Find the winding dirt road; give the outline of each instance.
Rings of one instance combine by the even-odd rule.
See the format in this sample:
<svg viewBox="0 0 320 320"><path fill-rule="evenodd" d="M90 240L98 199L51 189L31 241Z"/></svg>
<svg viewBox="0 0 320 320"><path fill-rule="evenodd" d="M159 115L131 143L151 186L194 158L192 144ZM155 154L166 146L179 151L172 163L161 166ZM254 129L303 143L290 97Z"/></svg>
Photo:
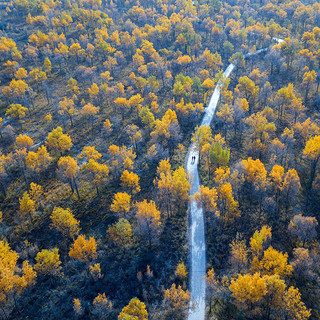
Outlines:
<svg viewBox="0 0 320 320"><path fill-rule="evenodd" d="M192 198L189 207L190 216L189 235L189 251L191 264L190 281L191 298L190 307L188 315L188 320L205 320L205 309L206 284L205 280L206 270L206 248L205 237L204 214L202 208L198 207L196 201ZM190 145L189 153L187 154L186 165L187 170L190 176L191 189L190 190L190 196L192 196L199 191L200 184L198 170L199 154L194 143ZM218 83L212 95L208 106L205 111L205 113L200 126L206 125L210 126L215 114L216 109L219 101L221 88ZM236 66L236 64L231 63L224 72L224 77L228 78ZM252 53L247 54L243 57L247 58L269 50L269 48L265 48ZM284 41L283 39L277 38L273 38L278 44ZM195 161L191 161L195 158Z"/></svg>

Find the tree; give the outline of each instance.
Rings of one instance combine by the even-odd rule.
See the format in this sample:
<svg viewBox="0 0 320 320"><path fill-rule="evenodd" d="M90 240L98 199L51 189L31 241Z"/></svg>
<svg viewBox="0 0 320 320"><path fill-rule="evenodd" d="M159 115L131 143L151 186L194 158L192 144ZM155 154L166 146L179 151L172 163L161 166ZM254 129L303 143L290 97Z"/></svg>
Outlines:
<svg viewBox="0 0 320 320"><path fill-rule="evenodd" d="M100 263L94 263L96 264L92 265L89 266L90 274L96 282L99 278L100 279L104 276L101 274L101 270Z"/></svg>
<svg viewBox="0 0 320 320"><path fill-rule="evenodd" d="M215 169L219 167L225 167L228 165L230 157L230 150L227 148L223 148L223 147L220 143L216 142L211 145L209 153L209 158L212 165L214 169Z"/></svg>
<svg viewBox="0 0 320 320"><path fill-rule="evenodd" d="M274 165L270 173L269 174L271 185L273 190L277 193L282 190L283 184L284 169L282 166L278 165Z"/></svg>
<svg viewBox="0 0 320 320"><path fill-rule="evenodd" d="M25 121L26 112L28 111L28 108L24 107L20 104L11 104L9 109L6 111L6 115L8 118L9 119L14 118L21 126Z"/></svg>
<svg viewBox="0 0 320 320"><path fill-rule="evenodd" d="M128 134L130 141L132 144L135 151L138 152L138 146L140 142L141 144L142 138L142 132L143 131L139 130L139 127L135 125L128 125L126 128L126 133Z"/></svg>
<svg viewBox="0 0 320 320"><path fill-rule="evenodd" d="M120 215L126 216L126 214L130 211L131 207L131 203L130 205L131 199L131 195L130 195L126 193L119 192L114 195L114 198L110 208L111 211L119 214Z"/></svg>
<svg viewBox="0 0 320 320"><path fill-rule="evenodd" d="M113 225L108 227L107 233L106 233L108 241L109 241L120 248L125 248L125 249L129 248L133 245L134 237L134 233L133 233L131 225L129 221L123 218L120 218L118 222Z"/></svg>
<svg viewBox="0 0 320 320"><path fill-rule="evenodd" d="M28 84L23 80L17 80L13 79L10 83L9 85L10 95L13 95L19 102L23 100L27 91L29 88Z"/></svg>
<svg viewBox="0 0 320 320"><path fill-rule="evenodd" d="M33 182L30 183L30 188L28 194L29 192L30 197L34 202L35 204L35 206L37 209L40 205L43 198L43 191L42 186L37 184Z"/></svg>
<svg viewBox="0 0 320 320"><path fill-rule="evenodd" d="M36 88L38 92L39 90L39 84L43 83L47 78L47 76L45 72L38 69L34 69L29 72L30 79L31 78L32 78L36 84Z"/></svg>
<svg viewBox="0 0 320 320"><path fill-rule="evenodd" d="M206 48L203 53L203 55L199 58L205 62L205 66L207 67L209 71L216 72L217 72L222 64L221 57L219 53L212 53Z"/></svg>
<svg viewBox="0 0 320 320"><path fill-rule="evenodd" d="M236 87L235 92L239 93L241 97L245 98L249 103L249 113L251 114L253 110L254 100L259 91L259 87L257 87L251 79L246 76L239 78L238 84Z"/></svg>
<svg viewBox="0 0 320 320"><path fill-rule="evenodd" d="M269 108L265 108L263 111L252 114L249 118L248 117L245 121L249 126L251 134L250 137L252 141L257 140L261 141L262 144L268 142L271 133L276 131L276 127L274 123L268 121L268 113L270 112L272 117L272 110ZM261 151L260 153L260 158L261 156Z"/></svg>
<svg viewBox="0 0 320 320"><path fill-rule="evenodd" d="M190 183L188 180L188 177L186 172L184 168L180 167L174 171L172 176L173 186L173 198L176 203L177 207L181 210L186 203L187 200L189 199Z"/></svg>
<svg viewBox="0 0 320 320"><path fill-rule="evenodd" d="M28 135L24 135L20 134L17 138L16 136L16 142L15 140L16 147L17 149L21 149L26 148L28 150L30 149L33 144L33 140Z"/></svg>
<svg viewBox="0 0 320 320"><path fill-rule="evenodd" d="M280 279L279 275L275 274L276 275L266 276L263 277L265 281L267 289L267 293L265 297L264 298L264 303L265 315L266 319L270 319L272 317L270 317L273 312L271 311L276 311L275 313L280 310L283 306L283 297L285 293L286 287L285 281L281 279Z"/></svg>
<svg viewBox="0 0 320 320"><path fill-rule="evenodd" d="M19 199L20 206L19 215L22 220L24 220L25 216L28 215L31 223L32 223L32 215L35 211L35 203L30 197L28 193L29 192L24 192L23 197Z"/></svg>
<svg viewBox="0 0 320 320"><path fill-rule="evenodd" d="M320 156L320 137L318 134L317 136L310 138L307 142L303 151L303 156L310 161L311 165L310 174L309 185L309 189L311 189L315 176L317 164L319 160Z"/></svg>
<svg viewBox="0 0 320 320"><path fill-rule="evenodd" d="M97 245L94 237L89 237L88 241L84 235L79 235L72 245L69 251L69 255L71 258L80 260L84 262L88 262L95 259L96 257L96 249Z"/></svg>
<svg viewBox="0 0 320 320"><path fill-rule="evenodd" d="M70 120L71 126L73 126L73 116L77 114L77 111L75 107L74 102L73 100L66 97L64 97L64 99L59 102L59 114L68 116Z"/></svg>
<svg viewBox="0 0 320 320"><path fill-rule="evenodd" d="M299 175L295 169L289 169L285 175L283 183L283 189L282 189L286 196L285 197L287 205L291 203L296 201L296 198L298 194L301 187Z"/></svg>
<svg viewBox="0 0 320 320"><path fill-rule="evenodd" d="M206 212L210 213L214 213L217 209L217 204L218 196L216 188L211 188L211 189L202 185L200 185L200 192L197 192L194 196L197 202Z"/></svg>
<svg viewBox="0 0 320 320"><path fill-rule="evenodd" d="M94 82L91 86L91 88L88 88L89 94L91 98L96 100L98 99L99 91L100 91L98 85L95 83Z"/></svg>
<svg viewBox="0 0 320 320"><path fill-rule="evenodd" d="M136 210L137 208L136 216L138 225L141 232L145 232L148 234L149 246L150 248L151 246L152 239L156 238L159 232L159 229L161 225L160 218L161 213L160 212L157 208L155 202L151 200L149 203L146 199L144 201L136 203Z"/></svg>
<svg viewBox="0 0 320 320"><path fill-rule="evenodd" d="M55 248L50 250L44 249L37 253L37 255L35 259L36 263L34 267L36 271L42 274L46 275L57 276L61 275L61 268L60 264L61 264L59 252L59 248Z"/></svg>
<svg viewBox="0 0 320 320"><path fill-rule="evenodd" d="M308 99L310 88L310 86L315 83L317 77L317 73L313 70L312 71L308 71L304 73L303 78L302 84L304 85L305 89L305 103L309 102L308 101Z"/></svg>
<svg viewBox="0 0 320 320"><path fill-rule="evenodd" d="M78 156L79 159L83 159L87 162L90 160L95 160L95 161L99 160L102 156L102 154L97 151L94 146L85 146L82 150L80 154Z"/></svg>
<svg viewBox="0 0 320 320"><path fill-rule="evenodd" d="M222 287L220 282L217 277L213 268L212 268L210 269L209 269L205 277L207 285L207 288L209 296L209 315L211 314L212 308L212 302L214 297L219 297L220 294L223 293L224 289Z"/></svg>
<svg viewBox="0 0 320 320"><path fill-rule="evenodd" d="M60 41L57 48L55 48L54 52L59 60L60 72L61 70L61 60L66 62L68 61L69 53L69 47L63 43L61 42Z"/></svg>
<svg viewBox="0 0 320 320"><path fill-rule="evenodd" d="M182 262L178 264L176 269L175 274L178 278L184 281L187 279L187 275L188 275L187 269L184 263Z"/></svg>
<svg viewBox="0 0 320 320"><path fill-rule="evenodd" d="M70 209L64 209L60 207L56 207L53 211L50 217L52 224L53 227L62 234L65 238L69 238L73 239L79 232L80 230L79 226L80 222L79 220L76 220Z"/></svg>
<svg viewBox="0 0 320 320"><path fill-rule="evenodd" d="M0 138L2 139L3 138L2 131L3 126L4 122L3 118L1 116L0 119Z"/></svg>
<svg viewBox="0 0 320 320"><path fill-rule="evenodd" d="M95 116L99 113L100 107L96 107L90 103L89 103L85 105L84 105L81 111L82 115L87 116L91 122L92 128L93 128Z"/></svg>
<svg viewBox="0 0 320 320"><path fill-rule="evenodd" d="M158 166L157 171L157 177L158 178L154 179L154 184L157 188L158 192L158 196L159 202L161 206L165 206L167 211L168 217L170 217L172 213L172 206L173 182L173 178L172 173L171 166L169 162L169 159L163 159L165 160L161 160Z"/></svg>
<svg viewBox="0 0 320 320"><path fill-rule="evenodd" d="M288 264L287 259L288 261L288 254L286 253L284 254L278 251L271 247L270 247L264 251L262 259L260 261L260 269L262 274L265 275L272 275L276 274L280 276L280 277L284 277L290 275L292 272L292 266Z"/></svg>
<svg viewBox="0 0 320 320"><path fill-rule="evenodd" d="M61 153L61 154L67 150L69 150L72 146L73 145L71 139L69 135L63 133L63 131L61 127L56 127L58 128L54 129L48 134L46 144L48 148Z"/></svg>
<svg viewBox="0 0 320 320"><path fill-rule="evenodd" d="M132 170L133 161L136 157L136 155L133 150L133 148L127 148L124 146L120 147L115 145L111 145L110 147L109 145L109 152L112 157L112 162L111 162L113 169L113 174L118 177L121 168L127 169L131 169Z"/></svg>
<svg viewBox="0 0 320 320"><path fill-rule="evenodd" d="M100 319L105 319L111 311L112 307L113 306L111 301L106 297L105 293L101 294L98 294L98 296L94 298L93 303L93 308L92 313L95 315L99 316Z"/></svg>
<svg viewBox="0 0 320 320"><path fill-rule="evenodd" d="M250 238L250 246L252 251L255 256L259 256L261 253L263 249L263 247L269 239L271 239L272 234L271 232L271 228L267 226L263 226L260 231L255 231L254 235Z"/></svg>
<svg viewBox="0 0 320 320"><path fill-rule="evenodd" d="M126 112L129 108L129 101L125 98L120 97L115 100L114 101L115 106L120 109L122 116L122 120L124 120L125 110Z"/></svg>
<svg viewBox="0 0 320 320"><path fill-rule="evenodd" d="M246 268L248 264L248 255L249 251L245 243L245 241L238 237L237 233L237 238L233 240L231 244L230 245L230 252L231 258L230 256L230 261L234 270L238 273L243 272Z"/></svg>
<svg viewBox="0 0 320 320"><path fill-rule="evenodd" d="M27 182L25 174L25 169L26 165L25 160L27 156L27 148L23 147L25 148L20 148L16 149L14 154L13 155L12 160L14 160L21 172L25 183L27 184Z"/></svg>
<svg viewBox="0 0 320 320"><path fill-rule="evenodd" d="M96 161L92 159L90 159L88 163L84 163L81 168L81 171L88 175L93 184L96 188L97 192L97 195L99 195L99 186L100 186L107 181L109 173L109 169L107 165L105 164L101 164Z"/></svg>
<svg viewBox="0 0 320 320"><path fill-rule="evenodd" d="M76 316L80 316L83 315L84 310L83 310L80 299L74 298L73 301L73 309L76 315Z"/></svg>
<svg viewBox="0 0 320 320"><path fill-rule="evenodd" d="M250 304L255 303L261 300L265 296L267 292L267 288L265 280L259 273L252 274L247 274L243 275L239 274L237 278L232 280L229 288L232 293L232 295L236 300L237 305L244 307L249 307Z"/></svg>
<svg viewBox="0 0 320 320"><path fill-rule="evenodd" d="M179 319L183 317L181 317L189 307L190 295L189 291L185 291L181 288L180 284L177 289L176 284L173 283L170 289L166 289L164 293L165 302L166 302L171 309L172 313L175 318L175 319Z"/></svg>
<svg viewBox="0 0 320 320"><path fill-rule="evenodd" d="M4 314L6 319L8 319L3 307L7 305L12 297L16 294L20 295L22 293L23 289L34 284L35 283L36 273L32 267L27 260L23 262L22 266L22 270L18 268L17 261L18 263L19 256L16 252L11 249L8 243L4 241L0 241L0 302L1 308Z"/></svg>
<svg viewBox="0 0 320 320"><path fill-rule="evenodd" d="M30 151L27 156L25 160L27 167L38 174L48 168L52 161L52 157L50 155L47 151L46 147L43 145L38 148L37 152Z"/></svg>
<svg viewBox="0 0 320 320"><path fill-rule="evenodd" d="M285 314L288 319L297 320L308 320L311 315L311 310L308 310L305 305L301 300L301 295L298 289L291 286L287 291L283 297L285 306Z"/></svg>
<svg viewBox="0 0 320 320"><path fill-rule="evenodd" d="M61 157L58 162L58 167L57 172L60 177L64 180L65 178L67 182L68 182L73 194L75 188L78 198L79 199L80 199L80 195L78 189L76 181L76 179L79 169L79 167L77 163L77 160L69 156L66 157Z"/></svg>
<svg viewBox="0 0 320 320"><path fill-rule="evenodd" d="M52 63L51 62L49 58L47 56L44 61L43 66L45 68L45 72L48 74L50 74L51 70Z"/></svg>
<svg viewBox="0 0 320 320"><path fill-rule="evenodd" d="M103 123L103 128L108 135L112 132L113 129L112 128L113 125L109 119L106 119Z"/></svg>
<svg viewBox="0 0 320 320"><path fill-rule="evenodd" d="M204 126L196 127L196 128L191 140L195 145L196 149L200 151L205 144L208 143L212 142L212 132L210 127L206 125L202 125Z"/></svg>
<svg viewBox="0 0 320 320"><path fill-rule="evenodd" d="M242 160L242 165L244 169L245 173L245 177L246 181L250 184L257 190L263 190L266 184L267 171L266 170L264 165L259 159L255 160L254 160L250 157L246 160Z"/></svg>
<svg viewBox="0 0 320 320"><path fill-rule="evenodd" d="M120 179L122 183L121 182L121 186L128 190L133 194L137 193L141 190L139 185L139 181L140 179L138 175L132 172L127 171L129 170L124 170Z"/></svg>
<svg viewBox="0 0 320 320"><path fill-rule="evenodd" d="M163 145L169 147L169 152L173 153L175 146L181 137L180 132L180 128L176 112L170 109L168 109L164 115L161 120L157 119L154 124L154 128L150 135L155 141L159 141Z"/></svg>
<svg viewBox="0 0 320 320"><path fill-rule="evenodd" d="M29 77L28 76L27 70L23 68L19 68L15 73L14 75L16 79L17 78L19 80Z"/></svg>
<svg viewBox="0 0 320 320"><path fill-rule="evenodd" d="M138 298L132 298L127 306L124 307L118 317L118 320L125 320L129 319L142 320L148 320L148 313L146 309L145 303L140 301Z"/></svg>
<svg viewBox="0 0 320 320"><path fill-rule="evenodd" d="M80 89L77 84L77 80L73 79L75 78L71 78L68 80L67 87L67 91L74 97L75 97L80 93ZM71 101L73 101L72 99Z"/></svg>
<svg viewBox="0 0 320 320"><path fill-rule="evenodd" d="M144 100L139 93L135 95L131 96L129 100L129 105L131 109L131 111L135 111L138 115L142 107L142 103Z"/></svg>
<svg viewBox="0 0 320 320"><path fill-rule="evenodd" d="M84 49L82 49L80 44L78 43L73 43L69 48L69 52L71 56L75 56L76 58L78 64L79 62L79 56L84 55Z"/></svg>
<svg viewBox="0 0 320 320"><path fill-rule="evenodd" d="M204 96L204 103L208 102L207 101L208 96L210 96L210 95L213 91L215 87L215 85L214 81L213 81L209 78L208 78L204 80L202 84L202 87L206 89Z"/></svg>
<svg viewBox="0 0 320 320"><path fill-rule="evenodd" d="M232 194L233 190L231 185L229 182L225 183L224 183L217 187L218 197L218 201L219 214L223 219L226 224L227 222L231 223L235 220L234 219L240 216L239 205L239 204L234 198Z"/></svg>
<svg viewBox="0 0 320 320"><path fill-rule="evenodd" d="M302 242L302 246L304 247L306 242L316 237L317 233L316 229L318 225L318 223L315 217L303 217L300 213L299 215L295 215L291 221L290 220L289 226L288 228L290 233L294 236L298 237Z"/></svg>
<svg viewBox="0 0 320 320"><path fill-rule="evenodd" d="M296 276L298 280L300 280L304 281L304 280L314 276L313 269L312 271L314 264L314 260L308 249L302 248L295 248L293 251L293 256L294 258L291 263L292 266L294 271L294 275Z"/></svg>

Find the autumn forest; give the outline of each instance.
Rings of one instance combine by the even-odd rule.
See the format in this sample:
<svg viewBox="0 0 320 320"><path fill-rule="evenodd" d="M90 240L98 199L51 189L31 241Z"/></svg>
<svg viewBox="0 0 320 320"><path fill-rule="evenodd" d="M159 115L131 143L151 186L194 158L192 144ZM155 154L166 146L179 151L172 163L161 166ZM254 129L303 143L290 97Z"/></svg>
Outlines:
<svg viewBox="0 0 320 320"><path fill-rule="evenodd" d="M315 0L12 0L0 0L0 319L9 320L39 319L120 320L315 320L320 318L320 119L320 2ZM191 279L199 271L192 268L195 257L190 253L199 232L206 238L202 245L204 275L197 280L205 287L204 304L195 296ZM205 225L202 229L192 219L198 214ZM201 120L211 116L209 125L201 125Z"/></svg>

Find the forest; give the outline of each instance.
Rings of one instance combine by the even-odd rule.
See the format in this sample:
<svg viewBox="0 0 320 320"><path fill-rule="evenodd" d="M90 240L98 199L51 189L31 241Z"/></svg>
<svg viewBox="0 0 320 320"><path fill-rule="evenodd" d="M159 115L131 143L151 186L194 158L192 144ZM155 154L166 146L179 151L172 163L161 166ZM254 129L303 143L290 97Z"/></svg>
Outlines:
<svg viewBox="0 0 320 320"><path fill-rule="evenodd" d="M0 0L0 320L66 320L70 319L88 320L184 320L197 304L191 297L190 278L190 203L194 200L204 213L206 249L206 293L205 318L209 320L315 320L320 318L320 134L320 2L315 0L12 0ZM192 142L199 154L199 190L191 197L191 178L186 165ZM221 88L218 106L211 125L199 126L216 88ZM228 78L223 73L230 63L236 66Z"/></svg>

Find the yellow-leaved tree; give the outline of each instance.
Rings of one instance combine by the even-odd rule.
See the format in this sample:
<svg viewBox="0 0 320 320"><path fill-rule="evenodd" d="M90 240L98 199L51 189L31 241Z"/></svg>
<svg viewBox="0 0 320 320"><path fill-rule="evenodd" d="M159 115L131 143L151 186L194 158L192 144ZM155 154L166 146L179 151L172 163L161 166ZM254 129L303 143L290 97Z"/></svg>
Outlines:
<svg viewBox="0 0 320 320"><path fill-rule="evenodd" d="M127 306L124 307L118 317L118 320L125 320L129 319L142 320L148 320L148 313L146 309L145 303L140 301L138 298L132 298Z"/></svg>
<svg viewBox="0 0 320 320"><path fill-rule="evenodd" d="M35 259L36 260L35 269L38 272L45 275L58 276L61 274L61 263L60 258L59 251L58 247L50 250L44 249L37 253L37 255Z"/></svg>
<svg viewBox="0 0 320 320"><path fill-rule="evenodd" d="M155 202L151 200L150 202L144 199L144 201L136 203L136 216L139 229L141 233L146 233L148 238L149 243L149 247L151 247L152 239L155 240L157 239L160 229L161 224L160 219L161 213L157 208Z"/></svg>
<svg viewBox="0 0 320 320"><path fill-rule="evenodd" d="M154 180L154 184L157 189L159 205L163 206L165 207L169 218L173 212L173 205L175 205L176 209L181 211L185 207L186 203L189 198L190 185L187 174L183 167L180 167L174 171L172 171L171 166L168 159L163 159L159 164L157 170L157 176Z"/></svg>
<svg viewBox="0 0 320 320"><path fill-rule="evenodd" d="M75 189L79 200L80 196L76 180L79 171L79 167L77 163L77 160L69 156L65 157L61 157L58 162L58 166L57 173L61 180L68 182L72 191L73 194Z"/></svg>
<svg viewBox="0 0 320 320"><path fill-rule="evenodd" d="M181 286L176 287L176 283L173 283L170 289L165 290L164 295L165 301L167 305L168 310L173 319L180 319L181 315L181 314L185 314L189 307L190 295L189 291L187 291L183 290Z"/></svg>
<svg viewBox="0 0 320 320"><path fill-rule="evenodd" d="M52 158L48 152L46 147L43 145L41 146L40 146L36 152L30 151L27 156L25 160L27 167L31 170L36 173L39 178L40 173L47 169L50 165L52 162Z"/></svg>
<svg viewBox="0 0 320 320"><path fill-rule="evenodd" d="M111 301L106 297L105 293L101 294L97 294L99 295L95 297L93 301L93 308L92 312L93 314L98 316L100 320L101 319L106 319L108 315L111 311L113 306Z"/></svg>
<svg viewBox="0 0 320 320"><path fill-rule="evenodd" d="M28 261L24 261L20 270L17 264L19 257L18 253L11 249L8 243L4 241L0 241L0 304L3 311L7 320L8 318L3 307L4 307L10 303L12 303L12 299L14 299L15 295L19 295L22 293L23 289L34 284L35 283L36 273L33 268Z"/></svg>
<svg viewBox="0 0 320 320"><path fill-rule="evenodd" d="M316 169L320 156L320 135L317 135L317 136L310 138L307 142L303 151L303 156L310 161L310 169L309 188L311 189L314 179L315 179Z"/></svg>
<svg viewBox="0 0 320 320"><path fill-rule="evenodd" d="M200 191L195 194L194 196L196 200L198 205L202 207L206 212L211 213L215 213L217 209L217 201L218 197L217 192L215 187L211 188L211 189L202 185L200 187Z"/></svg>
<svg viewBox="0 0 320 320"><path fill-rule="evenodd" d="M32 215L35 211L35 202L31 199L29 194L28 192L24 192L23 197L19 199L20 206L19 215L23 221L28 214L31 224L32 222Z"/></svg>
<svg viewBox="0 0 320 320"><path fill-rule="evenodd" d="M48 134L46 144L48 148L53 150L55 152L60 152L61 154L72 147L72 141L69 135L63 133L63 131L61 127L56 127L58 128L54 129Z"/></svg>
<svg viewBox="0 0 320 320"><path fill-rule="evenodd" d="M81 170L90 180L95 187L97 192L97 195L99 195L99 187L108 180L109 170L108 166L105 164L101 164L96 161L92 159L91 159L87 162L89 163L84 163L81 168Z"/></svg>
<svg viewBox="0 0 320 320"><path fill-rule="evenodd" d="M126 193L119 192L115 194L114 197L113 201L110 207L111 211L117 213L121 216L124 216L124 218L129 211L130 211L131 207L131 195L130 195Z"/></svg>
<svg viewBox="0 0 320 320"><path fill-rule="evenodd" d="M258 273L252 274L247 274L243 275L239 274L237 278L232 280L229 288L232 293L232 295L236 300L238 305L243 306L248 306L252 303L255 303L259 301L266 295L267 291L267 287L264 278Z"/></svg>
<svg viewBox="0 0 320 320"><path fill-rule="evenodd" d="M76 219L75 218L70 209L64 209L60 207L56 207L53 211L50 217L51 218L52 226L64 236L64 237L73 239L79 232L80 231L79 224L80 222Z"/></svg>
<svg viewBox="0 0 320 320"><path fill-rule="evenodd" d="M88 262L95 259L96 257L96 251L97 245L94 237L90 237L87 241L84 235L79 235L79 236L74 242L71 247L69 251L69 255L71 258L80 260L84 262Z"/></svg>
<svg viewBox="0 0 320 320"><path fill-rule="evenodd" d="M260 231L255 231L254 235L250 238L250 245L252 253L252 258L251 265L254 270L258 270L259 268L259 260L266 245L268 240L270 240L272 236L271 229L271 228L267 226L263 226Z"/></svg>
<svg viewBox="0 0 320 320"><path fill-rule="evenodd" d="M140 179L138 175L132 172L127 171L129 170L124 170L120 179L122 183L121 184L126 190L133 194L137 193L141 190L139 185L139 181Z"/></svg>
<svg viewBox="0 0 320 320"><path fill-rule="evenodd" d="M123 218L120 218L118 222L113 225L108 227L106 234L107 239L111 245L112 246L122 249L126 249L131 248L134 242L134 233L133 233L131 225L129 221Z"/></svg>

